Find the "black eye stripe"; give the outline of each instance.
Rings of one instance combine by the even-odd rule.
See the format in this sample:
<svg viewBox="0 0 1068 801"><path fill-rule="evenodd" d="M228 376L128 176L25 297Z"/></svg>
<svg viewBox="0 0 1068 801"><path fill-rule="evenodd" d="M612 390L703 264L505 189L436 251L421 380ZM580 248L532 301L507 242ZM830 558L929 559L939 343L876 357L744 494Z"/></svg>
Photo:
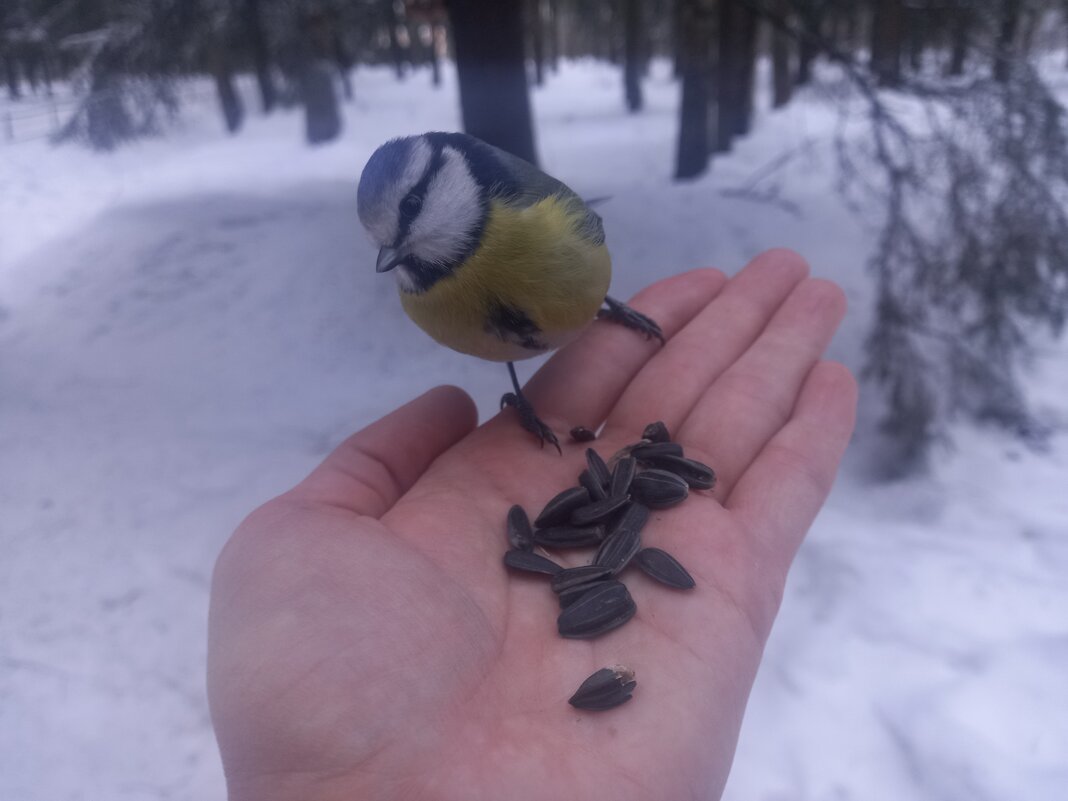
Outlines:
<svg viewBox="0 0 1068 801"><path fill-rule="evenodd" d="M412 223L421 209L431 180L444 164L443 146L435 143L433 147L433 153L426 170L420 179L404 197L399 204L400 224L395 246L399 246L404 241L408 234ZM418 205L413 209L405 209L411 199L418 200Z"/></svg>

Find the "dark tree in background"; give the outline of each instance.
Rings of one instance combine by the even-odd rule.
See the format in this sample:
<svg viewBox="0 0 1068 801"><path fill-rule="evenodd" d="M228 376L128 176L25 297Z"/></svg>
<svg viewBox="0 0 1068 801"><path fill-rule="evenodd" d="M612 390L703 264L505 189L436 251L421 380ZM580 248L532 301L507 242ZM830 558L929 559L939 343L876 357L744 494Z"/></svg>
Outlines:
<svg viewBox="0 0 1068 801"><path fill-rule="evenodd" d="M636 112L641 110L643 103L641 84L641 79L644 63L642 43L642 7L641 0L624 0L624 87L625 101L629 111Z"/></svg>
<svg viewBox="0 0 1068 801"><path fill-rule="evenodd" d="M262 8L262 0L244 0L243 5L245 24L245 31L260 95L262 112L266 114L274 108L277 98L277 91L275 87L270 65L271 59L264 27Z"/></svg>
<svg viewBox="0 0 1068 801"><path fill-rule="evenodd" d="M772 31L771 49L772 55L773 93L772 108L780 108L789 102L792 95L794 79L792 67L792 48L793 40L786 31L778 27L774 27ZM778 0L775 6L775 12L785 19L789 18L791 7L790 0Z"/></svg>
<svg viewBox="0 0 1068 801"><path fill-rule="evenodd" d="M682 81L679 129L675 178L690 179L703 174L708 166L710 149L709 106L711 94L711 58L715 28L715 0L679 0L678 29L678 52L677 57Z"/></svg>
<svg viewBox="0 0 1068 801"><path fill-rule="evenodd" d="M537 163L524 57L523 3L492 0L449 0L448 7L452 28L464 129L468 133L533 163Z"/></svg>
<svg viewBox="0 0 1068 801"><path fill-rule="evenodd" d="M896 87L901 81L901 52L903 28L903 0L873 0L873 10L871 26L871 62L872 70L880 85L888 87Z"/></svg>

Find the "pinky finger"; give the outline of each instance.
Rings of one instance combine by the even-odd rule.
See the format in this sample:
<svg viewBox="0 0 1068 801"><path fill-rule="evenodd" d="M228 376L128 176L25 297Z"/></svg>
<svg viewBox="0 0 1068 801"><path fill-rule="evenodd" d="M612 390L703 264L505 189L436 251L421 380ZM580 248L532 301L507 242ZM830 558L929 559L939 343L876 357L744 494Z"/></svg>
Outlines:
<svg viewBox="0 0 1068 801"><path fill-rule="evenodd" d="M789 420L766 444L741 477L725 501L725 506L739 517L753 536L761 538L765 547L785 572L807 531L830 491L841 459L854 428L857 399L857 383L847 368L835 362L824 361L817 364L807 377Z"/></svg>

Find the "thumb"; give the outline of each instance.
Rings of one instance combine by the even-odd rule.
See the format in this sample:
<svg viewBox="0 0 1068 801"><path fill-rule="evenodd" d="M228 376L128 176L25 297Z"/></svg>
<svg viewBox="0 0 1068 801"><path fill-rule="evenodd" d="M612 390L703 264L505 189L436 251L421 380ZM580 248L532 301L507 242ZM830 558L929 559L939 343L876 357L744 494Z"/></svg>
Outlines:
<svg viewBox="0 0 1068 801"><path fill-rule="evenodd" d="M292 490L291 496L304 501L332 506L376 518L386 513L417 480L437 457L477 426L477 412L471 398L456 386L438 386L349 437L339 446L302 482Z"/></svg>

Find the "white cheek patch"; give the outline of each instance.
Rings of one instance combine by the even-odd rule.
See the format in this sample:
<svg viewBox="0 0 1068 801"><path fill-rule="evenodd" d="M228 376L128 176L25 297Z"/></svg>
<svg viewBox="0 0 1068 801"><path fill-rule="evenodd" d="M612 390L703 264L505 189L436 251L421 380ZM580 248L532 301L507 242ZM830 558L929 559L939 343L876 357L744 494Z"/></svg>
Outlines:
<svg viewBox="0 0 1068 801"><path fill-rule="evenodd" d="M363 221L372 238L379 246L390 245L395 242L400 228L399 206L401 201L423 177L433 156L433 150L426 140L420 137L412 140L412 144L404 171L399 180L390 184L382 191L374 208Z"/></svg>
<svg viewBox="0 0 1068 801"><path fill-rule="evenodd" d="M455 148L445 147L442 152L443 163L429 183L421 211L412 224L408 239L415 254L422 260L433 263L450 263L460 258L469 246L471 234L477 227L483 213L479 188L462 155Z"/></svg>

